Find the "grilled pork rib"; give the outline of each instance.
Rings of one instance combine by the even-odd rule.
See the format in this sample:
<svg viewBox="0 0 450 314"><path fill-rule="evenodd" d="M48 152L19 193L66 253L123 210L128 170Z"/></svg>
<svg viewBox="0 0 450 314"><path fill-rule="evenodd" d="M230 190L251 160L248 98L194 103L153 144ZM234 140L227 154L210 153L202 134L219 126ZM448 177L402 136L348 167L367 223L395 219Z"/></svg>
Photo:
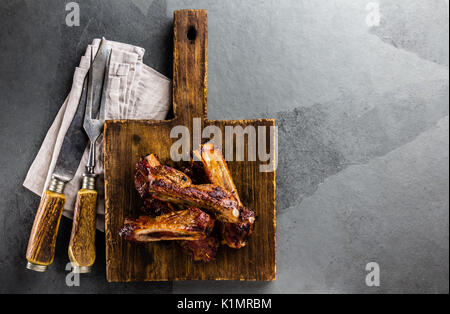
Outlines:
<svg viewBox="0 0 450 314"><path fill-rule="evenodd" d="M156 199L152 197L149 197L144 200L143 206L141 207L141 211L145 214L154 217L162 215L167 214L183 209L184 208L178 208L176 205Z"/></svg>
<svg viewBox="0 0 450 314"><path fill-rule="evenodd" d="M188 240L178 241L183 251L187 253L191 257L194 262L207 262L215 260L219 245L219 242L217 238L217 232L214 233L201 240ZM180 210L182 210L172 203L164 202L150 197L145 199L141 211L146 214L154 217L174 212Z"/></svg>
<svg viewBox="0 0 450 314"><path fill-rule="evenodd" d="M194 150L194 155L203 163L204 169L211 183L224 188L232 193L241 206L242 204L237 191L236 187L234 183L226 162L220 150L211 143L208 143L201 145L200 149Z"/></svg>
<svg viewBox="0 0 450 314"><path fill-rule="evenodd" d="M243 247L247 244L249 236L253 233L254 227L254 222L255 216L254 212L250 210L245 208L246 209L241 211L241 220L246 222L238 223L234 223L218 222L218 225L222 239L222 243L232 248L238 249ZM249 220L254 221L249 223Z"/></svg>
<svg viewBox="0 0 450 314"><path fill-rule="evenodd" d="M206 184L210 183L209 179L206 173L202 162L200 161L196 161L192 160L188 162L182 162L179 167L174 168L178 169L184 173L192 180L193 184Z"/></svg>
<svg viewBox="0 0 450 314"><path fill-rule="evenodd" d="M135 187L137 191L141 198L145 199L151 196L149 192L148 185L148 171L147 166L148 162L145 158L144 156L136 165L136 170L134 184L135 182Z"/></svg>
<svg viewBox="0 0 450 314"><path fill-rule="evenodd" d="M191 207L185 210L174 212L156 217L142 216L137 219L125 219L125 224L119 232L120 236L127 240L137 242L150 242L164 240L200 240L206 238L210 233L214 226L214 219L206 213L196 208Z"/></svg>
<svg viewBox="0 0 450 314"><path fill-rule="evenodd" d="M135 181L136 188L141 196L145 197L150 193L153 197L163 201L201 208L211 213L220 221L237 223L239 222L240 208L239 202L232 193L225 189L216 185L210 184L206 184L194 185L189 177L182 172L170 167L160 164L156 155L148 155L138 163Z"/></svg>
<svg viewBox="0 0 450 314"><path fill-rule="evenodd" d="M208 143L201 146L200 150L195 150L194 153L198 159L202 161L206 172L211 182L216 185L224 188L232 193L241 206L239 223L219 222L219 226L222 237L222 243L234 248L239 248L244 247L247 243L248 238L252 233L254 228L255 214L252 210L243 207L231 175L225 160L220 150L215 147L213 143Z"/></svg>
<svg viewBox="0 0 450 314"><path fill-rule="evenodd" d="M193 241L180 241L180 245L184 250L187 254L191 256L194 262L209 262L216 259L217 251L219 246L219 242L216 237L211 235L201 240Z"/></svg>

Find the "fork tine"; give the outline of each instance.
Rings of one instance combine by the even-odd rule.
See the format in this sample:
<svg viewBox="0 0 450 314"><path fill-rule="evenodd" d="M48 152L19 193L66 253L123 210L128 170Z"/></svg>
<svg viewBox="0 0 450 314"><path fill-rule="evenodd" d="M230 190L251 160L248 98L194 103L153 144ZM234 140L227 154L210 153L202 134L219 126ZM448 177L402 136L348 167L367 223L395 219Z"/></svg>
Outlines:
<svg viewBox="0 0 450 314"><path fill-rule="evenodd" d="M93 93L93 67L94 53L94 49L92 45L91 44L90 63L90 64L88 76L88 95L86 103L85 116L85 120L90 118L92 117L92 113Z"/></svg>
<svg viewBox="0 0 450 314"><path fill-rule="evenodd" d="M105 109L106 99L106 95L109 85L109 79L108 81L111 58L111 54L112 52L113 51L109 50L108 57L106 64L104 78L103 83L103 87L99 112L99 116L98 120L103 124L103 123L105 119L105 115L106 107Z"/></svg>
<svg viewBox="0 0 450 314"><path fill-rule="evenodd" d="M91 65L89 74L88 95L89 101L87 102L84 123L83 125L86 132L91 139L96 138L102 130L99 119L104 119L104 114L102 114L101 105L105 102L103 94L105 87L105 76L107 79L107 66L109 62L111 49L109 48L105 39L102 39L98 49L99 49L94 57L94 48L91 46Z"/></svg>

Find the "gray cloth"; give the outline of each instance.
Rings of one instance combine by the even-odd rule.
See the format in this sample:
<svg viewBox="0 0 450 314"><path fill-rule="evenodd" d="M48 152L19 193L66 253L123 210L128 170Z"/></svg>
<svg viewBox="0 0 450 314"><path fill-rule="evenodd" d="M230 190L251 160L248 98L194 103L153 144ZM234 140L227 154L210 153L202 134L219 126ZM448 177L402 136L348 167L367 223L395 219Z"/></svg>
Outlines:
<svg viewBox="0 0 450 314"><path fill-rule="evenodd" d="M111 50L111 58L110 69L107 77L108 81L108 88L106 92L106 119L153 119L160 120L165 119L171 103L171 81L143 63L144 48L111 41L106 41ZM83 83L89 69L91 56L91 46L95 55L100 43L100 39L95 39L92 44L87 47L85 55L81 59L79 66L75 70L71 90L47 133L39 151L28 172L23 184L26 188L39 195L43 194L48 187L61 147L65 135L76 111L81 95ZM103 158L103 136L97 140L96 151L96 162L95 173L99 174L97 181L98 198L97 205L97 229L104 231L104 181ZM84 173L88 155L88 148L87 146L74 177L65 187L66 204L63 213L67 217L72 218L77 193L81 186L82 174Z"/></svg>

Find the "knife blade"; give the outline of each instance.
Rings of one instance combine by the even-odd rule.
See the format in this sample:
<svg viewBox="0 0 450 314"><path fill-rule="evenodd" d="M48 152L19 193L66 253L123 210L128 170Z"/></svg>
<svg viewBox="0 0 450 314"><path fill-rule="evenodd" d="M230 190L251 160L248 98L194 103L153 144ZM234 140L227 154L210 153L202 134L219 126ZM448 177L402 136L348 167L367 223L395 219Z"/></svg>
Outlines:
<svg viewBox="0 0 450 314"><path fill-rule="evenodd" d="M52 177L62 182L66 183L72 180L75 174L89 139L88 138L83 130L84 115L87 97L87 77L84 81L82 95L77 110L69 128L64 138L61 148L53 173ZM62 193L64 189L60 189Z"/></svg>

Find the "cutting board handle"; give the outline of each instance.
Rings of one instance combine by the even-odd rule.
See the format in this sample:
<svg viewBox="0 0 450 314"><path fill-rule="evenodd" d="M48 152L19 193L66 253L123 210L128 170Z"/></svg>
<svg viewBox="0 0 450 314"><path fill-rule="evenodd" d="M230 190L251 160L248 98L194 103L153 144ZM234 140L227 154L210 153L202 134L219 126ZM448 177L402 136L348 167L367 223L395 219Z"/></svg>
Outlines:
<svg viewBox="0 0 450 314"><path fill-rule="evenodd" d="M175 119L180 125L185 125L192 131L192 118L199 118L206 119L207 107L207 49L208 35L207 10L180 10L174 12L174 46L173 69L173 104Z"/></svg>

